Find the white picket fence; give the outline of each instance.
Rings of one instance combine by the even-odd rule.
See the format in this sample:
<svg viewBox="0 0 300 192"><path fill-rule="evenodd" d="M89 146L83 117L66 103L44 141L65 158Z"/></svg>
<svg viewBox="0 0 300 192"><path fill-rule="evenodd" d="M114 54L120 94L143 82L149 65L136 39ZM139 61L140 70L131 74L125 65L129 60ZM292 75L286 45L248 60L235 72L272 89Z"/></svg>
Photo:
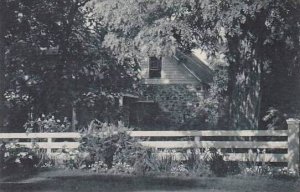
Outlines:
<svg viewBox="0 0 300 192"><path fill-rule="evenodd" d="M228 131L221 130L189 131L132 131L128 132L132 137L147 138L156 138L156 141L141 141L140 143L144 146L159 149L178 149L201 148L234 149L260 149L260 153L249 154L249 152L239 153L233 152L225 154L225 160L230 161L245 161L268 162L287 162L289 170L298 174L299 172L299 120L289 119L288 122L288 130L250 130ZM75 132L65 132L63 133L0 133L0 140L6 139L17 141L18 144L28 147L33 147L33 140L39 140L34 142L39 148L47 149L47 153L51 154L56 149L60 149L64 148L69 149L76 149L79 145L80 134ZM247 141L219 141L217 138L216 141L205 141L200 139L203 137L211 137L215 138L222 137L246 137L251 138ZM287 138L282 141L274 141L270 140L264 141L259 141L251 140L252 137L270 137L274 138L279 137ZM261 152L267 149L285 149L286 153L263 153ZM174 155L178 158L184 158L181 153L174 152ZM71 139L74 141L55 141L58 139ZM189 138L181 142L178 138ZM159 138L164 138L163 140L159 140ZM28 141L20 141L25 139ZM165 155L162 152L161 155Z"/></svg>

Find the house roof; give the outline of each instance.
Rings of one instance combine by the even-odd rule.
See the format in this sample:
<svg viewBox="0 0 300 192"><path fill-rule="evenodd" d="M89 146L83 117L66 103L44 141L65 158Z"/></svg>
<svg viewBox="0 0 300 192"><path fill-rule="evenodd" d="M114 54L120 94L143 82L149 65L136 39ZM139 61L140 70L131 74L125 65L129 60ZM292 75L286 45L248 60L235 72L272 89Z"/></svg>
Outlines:
<svg viewBox="0 0 300 192"><path fill-rule="evenodd" d="M180 63L186 68L188 72L192 74L195 78L204 83L209 83L213 81L213 72L205 63L192 53L184 53L181 51L177 50L175 56L175 57L178 61Z"/></svg>
<svg viewBox="0 0 300 192"><path fill-rule="evenodd" d="M149 73L149 62L148 58L144 58L141 63L141 70L142 84L194 84L203 83L207 84L213 81L213 73L211 69L200 59L192 53L187 54L182 52L178 50L173 56L167 56L163 57L162 61L161 76L160 78L150 78Z"/></svg>

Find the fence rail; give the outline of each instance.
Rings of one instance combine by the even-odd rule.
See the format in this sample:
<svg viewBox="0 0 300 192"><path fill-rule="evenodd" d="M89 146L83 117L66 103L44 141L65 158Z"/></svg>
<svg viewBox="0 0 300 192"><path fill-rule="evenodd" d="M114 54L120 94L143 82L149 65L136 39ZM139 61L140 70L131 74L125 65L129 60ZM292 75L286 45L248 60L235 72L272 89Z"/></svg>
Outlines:
<svg viewBox="0 0 300 192"><path fill-rule="evenodd" d="M159 149L178 149L201 148L210 148L210 147L222 149L261 149L261 151L272 149L284 149L287 153L272 153L268 152L264 153L253 153L245 152L243 153L233 152L225 154L225 160L232 161L251 161L255 160L257 162L284 162L288 163L288 169L298 174L299 172L299 120L289 119L288 121L288 130L253 130L225 131L221 130L205 131L132 131L128 132L132 137L147 138L156 138L156 141L141 141L140 143L144 146ZM47 153L52 153L52 149L63 149L61 148L75 149L79 147L78 139L81 137L79 133L71 132L66 132L62 133L0 133L0 140L4 139L17 140L17 143L28 147L32 147L33 142L41 148L47 149ZM247 137L251 140L237 141L220 141L215 138L221 138L230 137ZM171 154L178 159L183 159L186 157L181 153L175 152ZM266 141L255 141L254 137L267 137ZM271 140L269 139L277 137L284 137L283 141ZM202 137L212 137L216 140L205 141ZM163 156L168 155L168 153L162 152L158 154ZM182 141L178 140L178 138L188 138L188 140ZM60 141L64 139L73 139L73 141ZM23 140L30 140L28 141L21 141Z"/></svg>

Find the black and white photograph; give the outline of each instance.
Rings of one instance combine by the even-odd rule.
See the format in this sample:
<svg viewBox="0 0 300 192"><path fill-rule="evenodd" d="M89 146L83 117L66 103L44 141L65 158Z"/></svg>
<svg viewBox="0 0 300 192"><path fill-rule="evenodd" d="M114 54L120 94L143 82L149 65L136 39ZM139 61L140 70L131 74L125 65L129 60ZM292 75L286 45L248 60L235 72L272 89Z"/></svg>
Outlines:
<svg viewBox="0 0 300 192"><path fill-rule="evenodd" d="M0 192L300 192L300 146L299 142L300 118L300 0L0 0Z"/></svg>

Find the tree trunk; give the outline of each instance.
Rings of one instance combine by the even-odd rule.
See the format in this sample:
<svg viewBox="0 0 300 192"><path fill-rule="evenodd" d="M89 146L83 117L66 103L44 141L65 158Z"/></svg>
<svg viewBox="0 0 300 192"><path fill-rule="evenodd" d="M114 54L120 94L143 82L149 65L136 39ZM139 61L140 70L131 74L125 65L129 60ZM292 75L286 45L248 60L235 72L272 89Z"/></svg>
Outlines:
<svg viewBox="0 0 300 192"><path fill-rule="evenodd" d="M239 53L235 54L235 59L230 63L231 67L229 71L229 83L228 87L229 101L229 108L230 128L235 129L251 129L255 130L258 129L260 116L261 94L261 63L256 60L250 42L246 39L234 43L235 51L238 50Z"/></svg>
<svg viewBox="0 0 300 192"><path fill-rule="evenodd" d="M260 78L261 74L259 65L256 61L252 66L253 70L249 70L245 72L240 72L236 74L237 78L236 86L233 91L233 98L234 98L230 104L231 109L232 124L233 128L238 129L251 129L255 130L258 129L260 114L259 115L260 109L261 93Z"/></svg>
<svg viewBox="0 0 300 192"><path fill-rule="evenodd" d="M227 36L228 42L228 47L229 51L227 52L227 56L229 64L228 73L228 84L227 89L228 101L226 104L228 111L227 117L228 121L227 126L226 124L227 129L234 129L233 124L234 119L233 114L234 106L231 104L234 102L235 98L234 91L235 91L236 79L236 75L238 70L238 66L240 61L240 53L238 48L239 44L239 37L235 36L233 37Z"/></svg>
<svg viewBox="0 0 300 192"><path fill-rule="evenodd" d="M5 25L6 5L6 1L4 0L2 0L0 3L0 132L4 132L5 110L5 99L4 95L5 91L5 48L5 34L6 30Z"/></svg>
<svg viewBox="0 0 300 192"><path fill-rule="evenodd" d="M73 104L72 109L72 124L71 122L72 127L71 128L73 132L76 131L77 119L77 115L76 108Z"/></svg>

